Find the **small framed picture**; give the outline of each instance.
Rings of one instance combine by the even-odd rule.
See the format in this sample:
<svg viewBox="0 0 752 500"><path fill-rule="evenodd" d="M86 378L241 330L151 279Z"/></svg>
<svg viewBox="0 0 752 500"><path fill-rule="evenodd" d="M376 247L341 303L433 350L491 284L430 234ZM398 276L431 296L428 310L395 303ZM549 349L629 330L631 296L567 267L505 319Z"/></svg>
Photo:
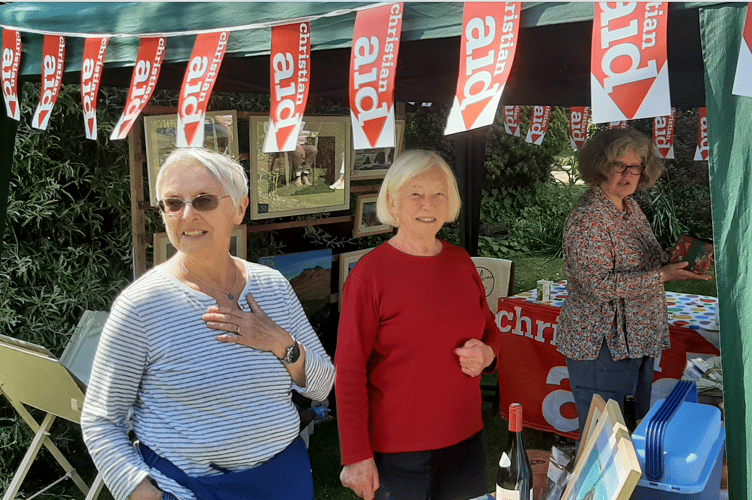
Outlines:
<svg viewBox="0 0 752 500"><path fill-rule="evenodd" d="M350 173L351 180L383 179L388 169L391 165L394 159L403 150L404 132L405 124L404 120L397 120L395 123L395 147L389 148L379 148L360 150L354 151L354 156L353 167Z"/></svg>
<svg viewBox="0 0 752 500"><path fill-rule="evenodd" d="M157 205L156 180L159 169L169 154L176 148L177 126L177 114L172 115L165 115L145 116L144 121L150 200L152 207ZM207 112L204 121L204 147L230 156L237 160L239 156L237 118L237 114L235 110Z"/></svg>
<svg viewBox="0 0 752 500"><path fill-rule="evenodd" d="M339 284L338 307L341 312L344 286L347 278L350 272L361 257L371 251L373 249L371 248L340 254L339 259L340 266L339 273Z"/></svg>
<svg viewBox="0 0 752 500"><path fill-rule="evenodd" d="M176 248L172 245L166 232L161 232L153 234L154 256L154 266L161 264L170 258L177 252ZM247 253L247 234L246 225L238 225L233 231L231 235L230 249L230 254L234 256L239 257L245 260Z"/></svg>
<svg viewBox="0 0 752 500"><path fill-rule="evenodd" d="M377 216L376 206L377 202L378 194L368 194L357 197L356 209L353 233L354 237L359 237L384 233L391 232L394 228L387 224L382 224L379 220Z"/></svg>

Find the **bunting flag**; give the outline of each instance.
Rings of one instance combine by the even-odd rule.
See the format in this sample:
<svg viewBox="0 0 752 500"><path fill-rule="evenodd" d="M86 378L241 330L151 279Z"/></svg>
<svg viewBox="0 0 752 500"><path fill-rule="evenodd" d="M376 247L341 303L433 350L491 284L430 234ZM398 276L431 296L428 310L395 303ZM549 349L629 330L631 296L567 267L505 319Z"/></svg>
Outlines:
<svg viewBox="0 0 752 500"><path fill-rule="evenodd" d="M109 38L87 38L85 43L81 74L81 92L85 131L87 139L97 140L97 127L96 108L102 70L105 59Z"/></svg>
<svg viewBox="0 0 752 500"><path fill-rule="evenodd" d="M552 107L550 106L533 106L530 124L526 138L526 142L537 145L541 145L549 124Z"/></svg>
<svg viewBox="0 0 752 500"><path fill-rule="evenodd" d="M356 17L351 54L349 88L350 104L354 149L357 150L395 146L394 86L402 24L403 3L395 3L359 11Z"/></svg>
<svg viewBox="0 0 752 500"><path fill-rule="evenodd" d="M666 46L668 5L664 2L628 2L612 3L603 2L595 4L593 27L591 61L591 90L592 116L594 123L601 123L669 115L671 110Z"/></svg>
<svg viewBox="0 0 752 500"><path fill-rule="evenodd" d="M653 142L664 159L674 159L674 131L676 112L675 108L672 108L670 116L659 117L655 117L653 127Z"/></svg>
<svg viewBox="0 0 752 500"><path fill-rule="evenodd" d="M608 123L608 127L609 129L618 128L627 128L628 126L628 121L624 120L620 121L613 121Z"/></svg>
<svg viewBox="0 0 752 500"><path fill-rule="evenodd" d="M42 82L40 93L40 99L37 107L32 119L31 127L41 130L46 130L47 125L53 109L58 97L62 80L64 68L65 48L65 37L61 36L45 35L43 45Z"/></svg>
<svg viewBox="0 0 752 500"><path fill-rule="evenodd" d="M215 32L197 35L181 88L178 107L176 138L176 147L204 147L204 121L210 96L223 60L229 35L228 31Z"/></svg>
<svg viewBox="0 0 752 500"><path fill-rule="evenodd" d="M732 92L735 95L752 97L752 3L748 3L745 25L743 32Z"/></svg>
<svg viewBox="0 0 752 500"><path fill-rule="evenodd" d="M310 85L310 23L303 22L294 24L273 27L271 31L270 82L270 96L271 100L269 126L265 137L263 153L275 153L295 150L302 123L304 111L307 103Z"/></svg>
<svg viewBox="0 0 752 500"><path fill-rule="evenodd" d="M590 107L570 107L570 143L573 150L576 151L581 147L587 139L590 114Z"/></svg>
<svg viewBox="0 0 752 500"><path fill-rule="evenodd" d="M507 134L519 137L521 136L520 123L520 106L504 106L504 122L505 130Z"/></svg>
<svg viewBox="0 0 752 500"><path fill-rule="evenodd" d="M20 108L17 91L18 78L18 73L22 48L21 36L19 32L14 30L4 29L3 34L2 60L0 70L2 89L6 107L7 116L18 121L20 118Z"/></svg>
<svg viewBox="0 0 752 500"><path fill-rule="evenodd" d="M469 2L464 4L458 82L452 107L450 111L445 131L446 135L463 132L493 124L504 88L509 76L516 51L520 22L521 2L492 3L478 2Z"/></svg>
<svg viewBox="0 0 752 500"><path fill-rule="evenodd" d="M696 150L694 158L695 161L707 161L709 153L708 128L707 111L705 107L700 108L699 123L698 138Z"/></svg>
<svg viewBox="0 0 752 500"><path fill-rule="evenodd" d="M114 140L125 139L133 124L142 110L146 106L156 87L165 53L166 40L163 36L158 38L142 38L132 74L131 83L123 113L113 129L110 139Z"/></svg>

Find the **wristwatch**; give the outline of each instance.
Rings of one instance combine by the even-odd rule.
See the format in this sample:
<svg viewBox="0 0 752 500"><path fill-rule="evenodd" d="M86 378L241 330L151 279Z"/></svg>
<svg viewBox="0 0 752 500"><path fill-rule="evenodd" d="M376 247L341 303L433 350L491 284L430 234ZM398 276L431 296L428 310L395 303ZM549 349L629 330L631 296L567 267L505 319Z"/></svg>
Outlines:
<svg viewBox="0 0 752 500"><path fill-rule="evenodd" d="M291 347L287 348L286 353L284 357L279 360L285 365L293 364L299 360L300 354L300 348L298 342L294 338L294 342Z"/></svg>

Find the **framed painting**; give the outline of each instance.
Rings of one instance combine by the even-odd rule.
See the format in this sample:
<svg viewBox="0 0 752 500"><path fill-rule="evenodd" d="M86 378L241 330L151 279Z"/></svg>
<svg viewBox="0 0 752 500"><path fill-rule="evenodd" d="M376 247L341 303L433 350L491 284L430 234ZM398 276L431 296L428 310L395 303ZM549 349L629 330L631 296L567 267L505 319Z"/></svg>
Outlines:
<svg viewBox="0 0 752 500"><path fill-rule="evenodd" d="M177 114L171 115L144 116L145 141L147 160L150 202L153 207L157 205L156 180L159 169L168 155L175 149L177 121ZM214 111L206 113L204 128L204 147L211 150L217 151L237 159L239 157L237 117L236 110L228 111Z"/></svg>
<svg viewBox="0 0 752 500"><path fill-rule="evenodd" d="M172 245L166 232L161 232L153 234L154 260L154 266L158 265L166 261L177 252L176 248ZM247 253L247 234L246 225L238 225L233 231L231 235L230 254L234 256L239 257L245 260Z"/></svg>
<svg viewBox="0 0 752 500"><path fill-rule="evenodd" d="M340 266L339 273L339 284L338 307L341 312L342 301L344 286L347 278L350 272L361 257L371 251L374 248L371 248L340 254L339 259Z"/></svg>
<svg viewBox="0 0 752 500"><path fill-rule="evenodd" d="M359 237L390 232L394 229L391 225L381 223L378 218L376 207L378 194L358 195L356 206L353 234L355 238Z"/></svg>
<svg viewBox="0 0 752 500"><path fill-rule="evenodd" d="M299 300L310 322L315 325L320 323L329 316L329 312L331 300L331 285L332 253L331 249L267 256L259 258L258 263L278 270L289 281Z"/></svg>
<svg viewBox="0 0 752 500"><path fill-rule="evenodd" d="M350 174L351 180L383 179L394 158L403 150L405 120L396 120L395 127L396 138L395 139L395 147L391 148L379 148L360 150L354 151L354 157L353 166Z"/></svg>
<svg viewBox="0 0 752 500"><path fill-rule="evenodd" d="M294 152L264 154L263 146L268 126L268 116L251 116L250 121L251 181L250 198L251 218L255 220L349 209L349 173L351 162L351 135L350 118L345 116L331 117L304 117L304 123L298 138L298 144Z"/></svg>

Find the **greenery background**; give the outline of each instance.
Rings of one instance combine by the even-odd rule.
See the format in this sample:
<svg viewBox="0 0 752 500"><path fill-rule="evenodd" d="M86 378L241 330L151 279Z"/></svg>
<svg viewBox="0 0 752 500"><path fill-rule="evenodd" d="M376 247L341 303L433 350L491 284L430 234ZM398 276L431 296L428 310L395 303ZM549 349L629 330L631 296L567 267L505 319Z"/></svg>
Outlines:
<svg viewBox="0 0 752 500"><path fill-rule="evenodd" d="M109 141L109 134L124 107L125 90L102 88L97 106L98 141L85 140L78 86L63 86L47 131L33 130L29 124L39 96L39 85L26 84L23 88L22 119L17 133L6 226L0 260L0 333L39 344L60 356L84 310L108 310L113 299L132 279L130 188L127 141ZM577 183L576 158L569 146L567 118L563 109L556 107L542 146L533 146L504 133L501 119L489 130L485 164L486 176L480 219L484 229L479 245L480 255L513 259L516 266L515 291L534 288L537 278L562 279L561 240L565 218L585 188ZM712 238L707 163L692 161L697 134L697 110L677 110L676 160L667 162L667 173L655 188L636 196L664 248L669 249L682 232ZM332 247L335 254L374 246L388 239L389 234L353 239L350 223L250 234L248 240L248 260L267 255ZM335 420L318 425L310 443L317 499L356 498L338 483L339 457ZM405 145L437 150L453 165L453 146L443 134L448 108L428 107L407 105ZM5 400L0 398L0 492L5 490L34 435ZM96 473L81 440L79 427L59 418L52 430L53 438L83 477L90 482ZM26 498L63 474L46 450L42 450L18 496ZM268 112L268 96L221 94L213 96L209 109ZM504 439L506 423L486 405L484 411L490 486L495 462ZM330 355L335 351L337 314L335 304L331 316L314 325ZM308 113L347 114L346 103L312 98ZM716 296L715 283L671 283L666 288ZM84 498L69 480L40 496L60 498ZM553 436L526 430L529 447L548 449ZM176 93L157 93L150 104L177 105ZM240 153L248 152L248 122L239 122ZM147 233L162 231L157 212L148 210ZM458 243L458 229L451 225L441 230L440 237ZM632 125L650 134L652 120L637 120ZM522 108L522 131L527 131L529 108ZM552 170L566 174L566 182L554 180ZM286 219L326 218L328 213ZM41 422L41 412L32 409L32 414ZM337 292L335 271L332 292Z"/></svg>

